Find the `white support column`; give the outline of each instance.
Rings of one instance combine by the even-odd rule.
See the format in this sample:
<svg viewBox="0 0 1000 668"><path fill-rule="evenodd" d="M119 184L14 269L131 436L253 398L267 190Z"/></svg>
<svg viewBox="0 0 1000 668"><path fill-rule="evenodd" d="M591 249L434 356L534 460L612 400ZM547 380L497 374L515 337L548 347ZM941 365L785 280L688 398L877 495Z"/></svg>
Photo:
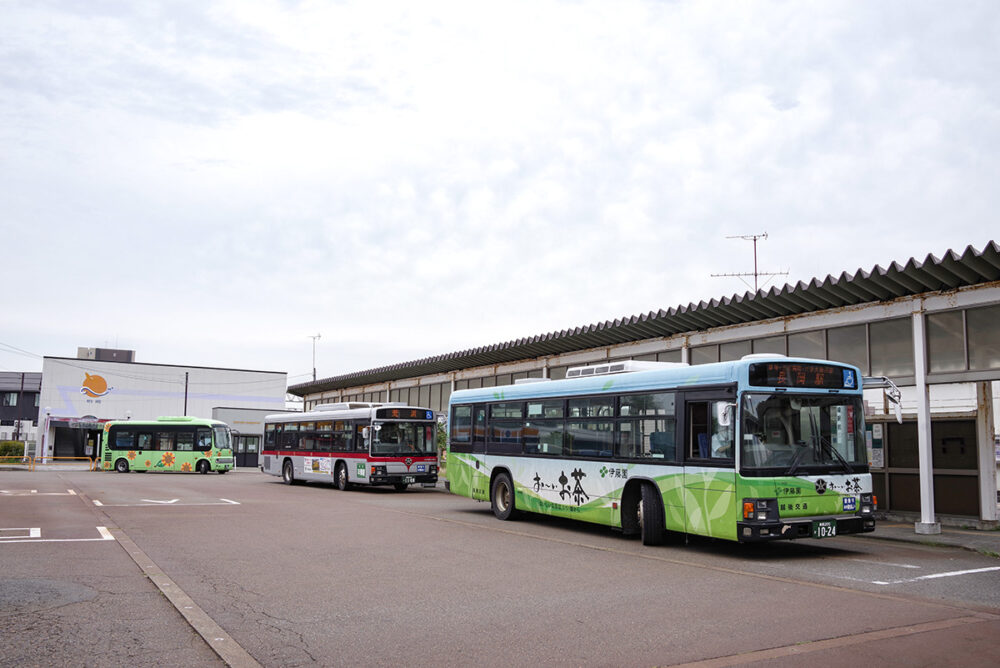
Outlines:
<svg viewBox="0 0 1000 668"><path fill-rule="evenodd" d="M915 364L915 375L917 395L917 420L918 442L919 480L921 515L921 520L915 524L915 532L919 534L940 534L941 528L935 517L934 497L933 462L929 390L927 383L925 319L922 310L912 314Z"/></svg>
<svg viewBox="0 0 1000 668"><path fill-rule="evenodd" d="M994 449L994 427L992 385L990 381L976 383L977 391L977 425L978 459L980 502L980 521L993 522L998 521L996 463Z"/></svg>

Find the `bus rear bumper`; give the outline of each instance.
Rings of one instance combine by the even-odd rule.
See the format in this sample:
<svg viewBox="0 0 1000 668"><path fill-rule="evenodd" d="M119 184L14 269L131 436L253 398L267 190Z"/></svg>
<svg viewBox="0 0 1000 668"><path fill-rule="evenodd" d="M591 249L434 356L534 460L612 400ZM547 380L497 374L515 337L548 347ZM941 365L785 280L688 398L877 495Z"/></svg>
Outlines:
<svg viewBox="0 0 1000 668"><path fill-rule="evenodd" d="M836 520L836 535L844 535L868 532L873 532L875 528L875 519L871 517L858 517L793 519L788 521L768 522L737 522L737 538L739 542L760 542L776 540L789 540L814 537L814 522Z"/></svg>

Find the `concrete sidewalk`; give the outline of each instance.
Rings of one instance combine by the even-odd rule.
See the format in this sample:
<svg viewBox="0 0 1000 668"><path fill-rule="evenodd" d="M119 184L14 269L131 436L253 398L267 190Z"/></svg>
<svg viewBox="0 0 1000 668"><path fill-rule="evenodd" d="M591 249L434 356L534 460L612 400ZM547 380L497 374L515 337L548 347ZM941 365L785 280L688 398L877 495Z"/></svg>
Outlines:
<svg viewBox="0 0 1000 668"><path fill-rule="evenodd" d="M862 537L915 543L933 546L945 546L958 547L978 552L985 555L1000 558L1000 530L965 528L941 524L941 534L916 534L914 522L897 519L889 519L877 522L874 533L857 534Z"/></svg>

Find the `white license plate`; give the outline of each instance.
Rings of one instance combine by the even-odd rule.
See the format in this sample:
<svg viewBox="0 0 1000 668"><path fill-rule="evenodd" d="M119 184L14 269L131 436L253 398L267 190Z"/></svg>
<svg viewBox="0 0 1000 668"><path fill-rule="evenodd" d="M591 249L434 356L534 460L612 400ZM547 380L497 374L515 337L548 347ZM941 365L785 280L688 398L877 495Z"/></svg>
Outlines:
<svg viewBox="0 0 1000 668"><path fill-rule="evenodd" d="M412 476L405 476L401 481L405 484L410 484L415 482L415 478Z"/></svg>

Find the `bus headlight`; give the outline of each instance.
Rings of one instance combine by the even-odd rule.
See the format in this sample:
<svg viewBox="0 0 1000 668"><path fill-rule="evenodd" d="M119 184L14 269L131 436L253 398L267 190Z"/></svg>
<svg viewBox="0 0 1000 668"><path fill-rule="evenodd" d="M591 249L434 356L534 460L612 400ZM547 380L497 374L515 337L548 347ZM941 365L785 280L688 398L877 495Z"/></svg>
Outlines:
<svg viewBox="0 0 1000 668"><path fill-rule="evenodd" d="M861 515L869 515L873 514L875 509L877 506L877 497L871 493L864 493L860 495L860 506L858 512Z"/></svg>

